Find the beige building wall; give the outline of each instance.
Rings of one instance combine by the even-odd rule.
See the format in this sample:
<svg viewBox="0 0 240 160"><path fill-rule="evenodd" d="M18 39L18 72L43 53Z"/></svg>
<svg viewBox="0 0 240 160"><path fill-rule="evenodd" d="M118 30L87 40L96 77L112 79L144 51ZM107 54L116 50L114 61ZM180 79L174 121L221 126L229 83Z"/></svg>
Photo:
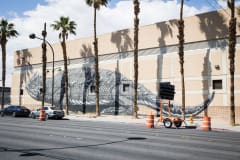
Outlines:
<svg viewBox="0 0 240 160"><path fill-rule="evenodd" d="M225 39L228 35L228 26L229 16L225 13L229 10L225 11L220 11L207 13L185 18L185 43L192 47L193 49L185 47L184 69L185 73L186 101L186 106L191 106L196 104L200 104L206 99L209 94L215 91L215 97L209 108L211 114L215 115L216 107L222 107L226 111L230 103L230 82L228 52L228 47L221 47L221 43L211 47L212 41L219 39ZM177 51L168 51L167 47L174 46L178 44L177 34L178 36L177 21L175 20L168 21L140 27L139 34L139 50L143 52L144 56L139 56L139 82L154 93L157 94L158 83L168 81L175 85L176 93L173 103L177 104L181 104L181 80L179 59ZM98 62L101 69L106 69L114 71L118 68L121 74L133 81L134 70L133 65L133 57L128 56L133 49L133 29L127 29L98 36L99 48L99 56L106 56L120 53L127 56L116 60L106 60ZM31 48L15 52L14 63L15 70L13 74L12 93L12 103L16 104L20 103L20 98L23 105L35 107L41 104L35 101L28 95L24 89L24 85L36 71L41 71L41 47L36 48ZM85 57L89 57L94 55L93 43L93 37L67 41L67 50L70 61L76 59L81 59ZM235 75L235 103L236 107L240 107L240 66L240 44L237 44L235 63L236 68ZM55 53L55 61L63 61L61 45L58 43L53 45ZM51 72L52 54L49 47L47 50L47 59L49 63L48 68ZM222 80L222 89L213 89L213 80ZM158 48L164 53L150 54L147 49ZM19 98L19 90L21 87L24 91L24 95ZM75 64L75 66L70 64L68 68L81 66L83 64ZM237 26L237 35L240 36L240 28ZM207 45L202 46L204 41ZM147 112L145 108L142 112ZM240 117L240 112L236 115ZM51 76L50 72L47 76ZM240 16L237 16L239 21ZM55 66L58 68L62 66ZM240 118L238 120L240 123Z"/></svg>
<svg viewBox="0 0 240 160"><path fill-rule="evenodd" d="M226 38L228 35L228 22L230 17L224 12L230 12L227 10L225 11L221 10L219 11L206 13L191 17L184 18L185 24L185 43L199 42L208 40ZM139 29L139 50L143 49L174 45L178 44L177 34L178 36L177 22L176 20L172 20L167 22L162 22L155 24L143 26ZM133 51L133 29L126 29L98 36L99 48L99 55L110 54L120 52ZM92 43L94 38L90 37L74 40L68 41L67 44L68 57L71 59L80 58L85 56L94 55L94 51ZM29 64L34 64L41 63L41 47L26 49L24 55L27 56ZM55 61L63 60L61 46L59 43L53 45L54 50L56 53ZM52 56L51 49L49 48L46 50L48 51L47 58L49 62L52 61ZM21 65L17 63L18 56L19 55L15 54L14 63L14 67ZM237 35L240 35L240 28L237 26ZM237 15L237 21L240 21L240 17Z"/></svg>

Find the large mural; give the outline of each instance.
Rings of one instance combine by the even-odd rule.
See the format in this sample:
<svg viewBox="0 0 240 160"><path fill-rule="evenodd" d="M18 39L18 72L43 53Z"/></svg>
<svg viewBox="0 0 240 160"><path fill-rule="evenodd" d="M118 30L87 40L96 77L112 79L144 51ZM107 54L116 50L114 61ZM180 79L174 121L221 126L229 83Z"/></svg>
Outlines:
<svg viewBox="0 0 240 160"><path fill-rule="evenodd" d="M133 82L117 71L113 71L102 69L99 70L100 76L100 89L99 87L100 95L100 110L102 114L132 114L133 94ZM80 68L75 68L69 69L68 76L69 74L69 110L74 112L79 111L84 113L89 112L95 112L95 71L92 67L84 66ZM54 100L53 102L55 106L61 108L59 109L64 109L65 103L65 90L64 75L62 70L54 76ZM159 109L159 97L153 93L141 84L138 84L138 96L137 103L151 108L158 111ZM42 77L40 73L35 73L26 85L26 89L29 95L37 101L41 101L42 97L41 89L42 87ZM196 116L209 106L214 97L214 93L212 93L203 103L195 106L186 107L186 117L191 115ZM47 78L46 83L46 91L45 102L52 103L52 78ZM171 112L172 116L181 116L182 114L181 105L171 104ZM165 104L163 107L163 113L167 114L168 110Z"/></svg>

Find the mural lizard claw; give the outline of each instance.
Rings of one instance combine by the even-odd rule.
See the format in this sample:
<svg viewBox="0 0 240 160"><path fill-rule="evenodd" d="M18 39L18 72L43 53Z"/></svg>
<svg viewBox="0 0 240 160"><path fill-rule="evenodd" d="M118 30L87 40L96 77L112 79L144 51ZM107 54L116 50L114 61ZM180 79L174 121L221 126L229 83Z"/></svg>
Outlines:
<svg viewBox="0 0 240 160"><path fill-rule="evenodd" d="M103 69L100 69L100 103L100 107L101 113L106 114L132 114L133 94L133 82L122 75L121 73ZM84 106L88 112L95 112L95 94L94 89L95 81L95 72L93 68L86 66L82 66L84 67L69 69L68 73L69 77L69 102L70 110L75 111L83 111ZM138 84L138 99L137 101L138 105L143 105L151 108L159 111L159 97L153 93L141 84ZM63 108L65 100L64 79L62 71L55 75L54 88L54 105L58 107ZM27 83L26 85L26 89L29 95L34 99L40 101L42 96L40 92L40 88L42 87L42 79L39 73L35 73ZM214 91L203 103L195 106L190 107L186 107L186 117L191 115L196 116L209 106L214 97ZM52 78L47 78L46 83L46 95L45 102L50 103L52 102ZM181 106L179 105L171 104L171 111L172 116L181 116L182 114ZM163 105L163 113L167 115L167 109L166 105Z"/></svg>

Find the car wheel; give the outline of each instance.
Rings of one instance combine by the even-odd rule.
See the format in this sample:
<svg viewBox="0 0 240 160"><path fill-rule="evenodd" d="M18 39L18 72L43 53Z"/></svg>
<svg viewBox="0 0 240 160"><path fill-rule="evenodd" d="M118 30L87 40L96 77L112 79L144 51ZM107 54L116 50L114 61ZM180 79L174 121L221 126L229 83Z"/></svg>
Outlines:
<svg viewBox="0 0 240 160"><path fill-rule="evenodd" d="M1 113L1 117L4 117L4 113L2 111Z"/></svg>
<svg viewBox="0 0 240 160"><path fill-rule="evenodd" d="M179 121L174 122L174 124L177 128L181 127L182 123L183 122L179 120Z"/></svg>
<svg viewBox="0 0 240 160"><path fill-rule="evenodd" d="M36 118L36 115L35 114L31 114L31 118L34 119Z"/></svg>
<svg viewBox="0 0 240 160"><path fill-rule="evenodd" d="M16 117L16 112L13 112L12 115L14 117Z"/></svg>
<svg viewBox="0 0 240 160"><path fill-rule="evenodd" d="M48 114L45 115L45 120L48 120L49 116L48 118Z"/></svg>
<svg viewBox="0 0 240 160"><path fill-rule="evenodd" d="M172 124L172 122L169 118L165 118L167 119L164 119L164 124L165 128L171 128Z"/></svg>

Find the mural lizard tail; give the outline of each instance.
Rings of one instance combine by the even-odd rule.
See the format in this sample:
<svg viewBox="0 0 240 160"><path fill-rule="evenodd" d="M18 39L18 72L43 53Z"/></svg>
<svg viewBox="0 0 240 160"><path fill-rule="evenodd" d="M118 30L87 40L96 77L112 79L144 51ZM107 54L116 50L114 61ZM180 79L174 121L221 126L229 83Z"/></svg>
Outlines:
<svg viewBox="0 0 240 160"><path fill-rule="evenodd" d="M132 114L133 94L133 82L125 77L121 73L103 69L99 69L100 77L100 89L99 87L100 95L100 107L101 113L106 114ZM70 110L75 111L83 111L84 109L90 112L95 112L95 72L93 68L86 66L82 66L84 67L69 69L68 73L69 79L69 102ZM153 93L141 84L138 84L138 99L137 101L138 105L143 105L151 108L155 110L159 110L159 97ZM55 75L54 88L54 105L62 109L65 103L64 76L63 72L61 71ZM26 85L26 89L29 95L34 99L40 102L42 97L40 90L42 87L42 78L40 73L35 73L27 83ZM214 97L214 91L203 103L195 106L186 107L186 117L191 115L196 116L209 106L212 101ZM47 77L46 84L46 91L45 102L50 103L52 102L52 79ZM171 104L171 112L172 116L181 116L182 114L181 106L179 105ZM163 113L167 115L167 107L165 104L163 107Z"/></svg>

